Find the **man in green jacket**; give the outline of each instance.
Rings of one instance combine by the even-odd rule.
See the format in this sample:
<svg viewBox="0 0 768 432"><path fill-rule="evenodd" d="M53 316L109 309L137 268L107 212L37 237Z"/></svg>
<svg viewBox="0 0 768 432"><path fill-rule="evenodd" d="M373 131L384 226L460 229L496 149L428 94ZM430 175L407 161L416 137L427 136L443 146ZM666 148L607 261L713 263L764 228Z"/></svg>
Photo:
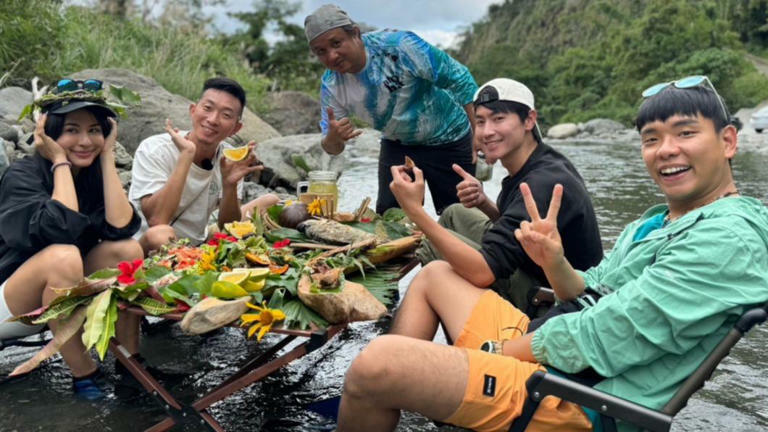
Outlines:
<svg viewBox="0 0 768 432"><path fill-rule="evenodd" d="M636 124L642 140L641 152L648 171L665 196L666 204L653 207L624 229L611 253L596 266L584 272L575 271L564 257L556 220L564 188L557 184L545 217L540 216L527 185L520 185L531 220L522 223L515 235L529 256L542 267L557 297L562 301L577 300L587 291L600 298L594 305L587 301L582 311L552 317L534 331L528 332L528 318L493 292L473 286L440 260L429 264L415 277L399 310L402 334L377 337L353 362L347 374L339 414L339 432L394 430L401 409L419 412L431 418L480 431L505 430L520 413L526 396L525 381L533 372L551 366L569 374L591 369L601 377L594 388L659 410L748 307L768 301L768 210L757 200L739 195L729 163L737 150L737 132L719 95L707 78L699 75L647 88ZM593 421L579 406L550 397L542 402L529 430L590 430ZM440 321L455 343L453 347L430 343Z"/></svg>

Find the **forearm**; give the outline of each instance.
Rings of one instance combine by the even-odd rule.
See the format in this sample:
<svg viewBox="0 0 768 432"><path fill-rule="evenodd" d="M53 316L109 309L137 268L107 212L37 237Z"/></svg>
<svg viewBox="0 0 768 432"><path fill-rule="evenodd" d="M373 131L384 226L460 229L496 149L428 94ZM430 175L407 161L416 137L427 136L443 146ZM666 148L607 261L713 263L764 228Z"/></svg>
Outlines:
<svg viewBox="0 0 768 432"><path fill-rule="evenodd" d="M335 139L327 135L322 138L321 145L325 152L332 155L337 155L341 153L345 148L345 141L339 138Z"/></svg>
<svg viewBox="0 0 768 432"><path fill-rule="evenodd" d="M133 209L122 187L115 164L114 156L111 151L102 154L100 158L102 171L105 209L105 218L107 222L114 227L121 228L129 224L133 217Z"/></svg>
<svg viewBox="0 0 768 432"><path fill-rule="evenodd" d="M492 201L486 196L484 201L476 207L480 210L493 222L499 219L501 215L496 204Z"/></svg>
<svg viewBox="0 0 768 432"><path fill-rule="evenodd" d="M512 356L522 361L534 363L538 362L534 356L531 347L531 342L534 333L532 332L515 339L503 341L502 350L502 354L506 356Z"/></svg>
<svg viewBox="0 0 768 432"><path fill-rule="evenodd" d="M241 213L240 204L237 195L237 185L223 186L222 197L219 207L218 225L221 227L226 223L234 221L240 221L242 216Z"/></svg>
<svg viewBox="0 0 768 432"><path fill-rule="evenodd" d="M53 170L53 180L54 184L51 199L58 201L68 208L79 213L79 206L72 173L70 167L63 163L68 161L64 158L57 158L52 161L53 165L58 167ZM58 165L60 162L62 165Z"/></svg>
<svg viewBox="0 0 768 432"><path fill-rule="evenodd" d="M170 223L174 214L179 206L186 181L192 163L193 155L181 152L177 164L174 170L165 185L155 193L148 197L142 198L141 203L142 211L150 227L152 226Z"/></svg>
<svg viewBox="0 0 768 432"><path fill-rule="evenodd" d="M583 278L580 274L576 272L566 258L562 257L559 261L543 269L548 280L557 298L565 301L570 300L575 298L583 292L585 288L585 283Z"/></svg>
<svg viewBox="0 0 768 432"><path fill-rule="evenodd" d="M450 263L456 273L474 285L480 287L486 287L492 284L496 278L481 253L452 234L429 216L420 206L419 208L407 213L410 220L416 224L442 256L444 260Z"/></svg>

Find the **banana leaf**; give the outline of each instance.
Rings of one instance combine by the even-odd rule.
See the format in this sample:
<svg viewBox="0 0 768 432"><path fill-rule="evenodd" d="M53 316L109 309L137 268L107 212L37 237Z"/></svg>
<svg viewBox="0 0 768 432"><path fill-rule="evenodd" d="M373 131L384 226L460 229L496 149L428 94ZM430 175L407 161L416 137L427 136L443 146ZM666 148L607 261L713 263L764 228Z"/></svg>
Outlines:
<svg viewBox="0 0 768 432"><path fill-rule="evenodd" d="M304 234L297 230L289 228L282 228L278 229L275 229L264 233L264 237L270 242L274 242L279 241L286 239L296 242L308 242L315 243L315 241L304 235Z"/></svg>
<svg viewBox="0 0 768 432"><path fill-rule="evenodd" d="M94 297L86 312L86 320L82 340L86 348L89 349L95 346L102 361L107 352L109 340L115 335L115 323L117 319L117 304L112 295L112 290L106 290Z"/></svg>
<svg viewBox="0 0 768 432"><path fill-rule="evenodd" d="M399 294L398 285L399 271L400 267L395 265L385 266L380 265L376 270L367 272L366 275L358 274L351 276L347 276L347 280L361 284L367 288L371 293L375 297L387 307L393 306Z"/></svg>

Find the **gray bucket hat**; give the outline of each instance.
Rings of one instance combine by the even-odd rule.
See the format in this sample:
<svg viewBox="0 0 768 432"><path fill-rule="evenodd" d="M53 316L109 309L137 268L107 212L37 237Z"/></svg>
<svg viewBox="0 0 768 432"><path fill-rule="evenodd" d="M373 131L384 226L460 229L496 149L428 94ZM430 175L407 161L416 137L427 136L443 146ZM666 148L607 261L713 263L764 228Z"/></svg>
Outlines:
<svg viewBox="0 0 768 432"><path fill-rule="evenodd" d="M327 4L322 6L306 17L304 24L305 32L308 42L312 42L315 38L328 31L336 28L348 25L354 25L354 23L349 17L346 12L337 6L332 4Z"/></svg>

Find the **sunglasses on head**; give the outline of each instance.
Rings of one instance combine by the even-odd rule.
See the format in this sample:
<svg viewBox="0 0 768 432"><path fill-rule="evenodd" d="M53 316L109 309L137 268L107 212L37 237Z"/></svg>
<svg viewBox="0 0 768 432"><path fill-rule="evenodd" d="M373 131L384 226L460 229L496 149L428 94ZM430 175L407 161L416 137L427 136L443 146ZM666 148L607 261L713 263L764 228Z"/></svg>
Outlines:
<svg viewBox="0 0 768 432"><path fill-rule="evenodd" d="M697 87L704 85L709 87L714 92L724 116L725 122L730 122L730 117L728 114L723 101L716 89L707 76L701 75L693 75L674 81L659 83L645 89L642 93L642 98L649 98L659 93L671 85L680 89L687 89Z"/></svg>
<svg viewBox="0 0 768 432"><path fill-rule="evenodd" d="M95 79L81 80L77 80L66 78L58 81L56 85L55 93L80 90L80 89L92 92L97 92L103 88L103 82Z"/></svg>

